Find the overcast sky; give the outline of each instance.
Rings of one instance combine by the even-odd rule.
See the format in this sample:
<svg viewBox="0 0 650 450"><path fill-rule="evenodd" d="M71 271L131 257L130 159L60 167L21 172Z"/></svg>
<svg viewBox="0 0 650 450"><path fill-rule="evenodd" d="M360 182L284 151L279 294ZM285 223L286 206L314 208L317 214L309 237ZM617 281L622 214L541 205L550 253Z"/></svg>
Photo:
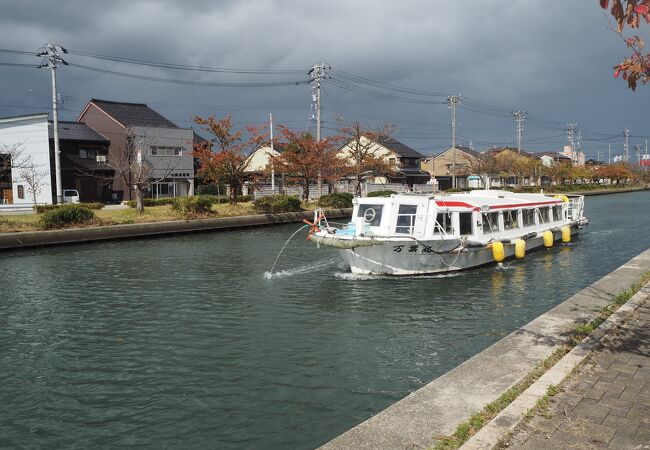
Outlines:
<svg viewBox="0 0 650 450"><path fill-rule="evenodd" d="M599 149L604 160L610 143L613 154L622 153L622 131L627 125L632 133L631 143L644 145L650 134L649 108L650 86L640 86L636 93L627 89L625 81L613 79L611 69L627 52L621 40L609 30L608 18L595 0L473 0L459 1L405 0L401 2L378 0L332 0L328 2L307 2L303 0L170 0L166 1L0 0L1 48L34 51L49 41L75 51L65 57L71 63L126 73L204 82L238 82L305 81L309 67L321 61L332 65L331 80L325 81L322 100L324 125L328 134L343 121L358 120L373 127L387 122L396 125L395 137L424 154L437 153L451 144L450 111L443 103L446 95L459 94L466 99L458 110L458 131L460 142L481 151L495 145L515 145L515 123L509 112L527 110L524 135L524 150L559 150L566 142L564 124L576 121L582 129L584 150L593 157ZM226 87L188 86L128 78L67 66L58 71L59 91L63 101L62 119L75 120L90 98L146 103L180 126L189 127L194 114L222 116L231 112L236 124L264 122L272 111L276 122L298 129L307 128L311 101L308 84L277 87ZM0 117L48 111L51 100L49 70L0 66ZM196 66L272 70L295 69L303 72L254 75L173 70L97 60L79 55L80 51L126 58ZM349 81L341 71L358 77L443 96L415 94ZM0 53L0 62L39 63L38 57ZM358 88L382 92L379 98L358 93ZM644 28L640 36L650 38L650 27Z"/></svg>

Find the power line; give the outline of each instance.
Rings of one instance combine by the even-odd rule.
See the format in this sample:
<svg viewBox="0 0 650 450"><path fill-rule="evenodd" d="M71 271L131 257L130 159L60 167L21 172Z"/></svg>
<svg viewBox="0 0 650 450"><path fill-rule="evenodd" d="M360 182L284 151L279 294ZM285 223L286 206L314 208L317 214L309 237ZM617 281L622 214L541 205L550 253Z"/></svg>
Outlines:
<svg viewBox="0 0 650 450"><path fill-rule="evenodd" d="M219 73L246 74L272 75L283 74L293 74L304 73L304 70L296 69L255 69L233 68L223 68L204 66L196 66L136 59L97 54L80 50L69 50L70 54L97 59L135 65L180 70Z"/></svg>
<svg viewBox="0 0 650 450"><path fill-rule="evenodd" d="M262 87L269 87L292 86L309 84L308 80L285 81L269 82L208 82L187 80L167 78L156 77L122 72L105 69L73 63L69 63L69 66L100 73L107 75L150 81L174 84L195 86L218 87L241 87L245 88Z"/></svg>

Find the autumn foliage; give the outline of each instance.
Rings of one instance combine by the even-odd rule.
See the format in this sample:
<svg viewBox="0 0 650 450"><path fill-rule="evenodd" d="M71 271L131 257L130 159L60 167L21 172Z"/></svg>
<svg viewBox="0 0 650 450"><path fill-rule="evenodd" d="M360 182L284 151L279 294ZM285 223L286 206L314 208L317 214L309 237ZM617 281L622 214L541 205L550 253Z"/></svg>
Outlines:
<svg viewBox="0 0 650 450"><path fill-rule="evenodd" d="M199 160L199 167L197 175L207 181L226 184L229 188L230 203L235 204L237 196L241 193L243 184L251 177L246 171L247 161L247 155L253 152L268 142L268 133L262 128L251 126L246 126L246 131L234 131L231 116L229 115L221 119L216 119L214 115L206 118L195 116L194 121L212 134L216 148L209 142L195 145L194 154Z"/></svg>
<svg viewBox="0 0 650 450"><path fill-rule="evenodd" d="M614 77L616 78L622 74L622 78L628 82L629 89L636 90L638 80L645 84L650 80L650 54L643 54L644 42L639 36L635 35L625 39L625 44L631 49L632 54L614 67ZM646 24L650 24L650 0L612 0L610 11L617 23L617 31L620 35L626 25L632 28L638 28L644 20ZM610 4L609 0L600 0L600 4L603 9L610 9Z"/></svg>
<svg viewBox="0 0 650 450"><path fill-rule="evenodd" d="M309 185L316 181L320 176L324 180L334 181L342 175L345 166L342 160L336 157L340 137L334 136L318 141L309 133L303 132L297 132L283 126L278 126L284 142L284 150L281 155L274 159L275 170L281 172L303 185L303 199L308 201L309 193Z"/></svg>

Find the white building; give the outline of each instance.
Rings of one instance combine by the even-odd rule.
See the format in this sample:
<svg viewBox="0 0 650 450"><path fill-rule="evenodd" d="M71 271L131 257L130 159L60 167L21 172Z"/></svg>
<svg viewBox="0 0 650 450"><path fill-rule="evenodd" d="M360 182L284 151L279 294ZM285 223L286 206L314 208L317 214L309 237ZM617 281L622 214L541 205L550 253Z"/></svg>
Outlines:
<svg viewBox="0 0 650 450"><path fill-rule="evenodd" d="M48 125L48 113L37 114L4 118L0 118L0 169L5 169L0 171L0 208L9 209L20 207L32 207L35 195L37 204L53 204L53 182L52 169L53 163L50 159ZM38 180L30 183L30 178Z"/></svg>

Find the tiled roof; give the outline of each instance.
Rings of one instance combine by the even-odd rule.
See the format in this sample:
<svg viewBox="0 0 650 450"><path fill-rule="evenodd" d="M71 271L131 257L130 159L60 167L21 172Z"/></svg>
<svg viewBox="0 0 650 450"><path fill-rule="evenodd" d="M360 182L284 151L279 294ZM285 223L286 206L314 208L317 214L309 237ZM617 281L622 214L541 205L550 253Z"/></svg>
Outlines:
<svg viewBox="0 0 650 450"><path fill-rule="evenodd" d="M108 142L109 140L92 129L84 123L80 122L58 121L58 132L60 140L81 141L85 141ZM49 138L53 140L53 132L54 130L52 121L48 121L48 130Z"/></svg>
<svg viewBox="0 0 650 450"><path fill-rule="evenodd" d="M381 145L390 150L394 152L397 156L401 157L412 158L424 158L424 156L415 150L402 143L391 137L386 137L378 140Z"/></svg>
<svg viewBox="0 0 650 450"><path fill-rule="evenodd" d="M157 127L158 128L179 128L179 127L149 107L145 104L135 103L118 102L95 99L91 99L91 102L125 126Z"/></svg>

